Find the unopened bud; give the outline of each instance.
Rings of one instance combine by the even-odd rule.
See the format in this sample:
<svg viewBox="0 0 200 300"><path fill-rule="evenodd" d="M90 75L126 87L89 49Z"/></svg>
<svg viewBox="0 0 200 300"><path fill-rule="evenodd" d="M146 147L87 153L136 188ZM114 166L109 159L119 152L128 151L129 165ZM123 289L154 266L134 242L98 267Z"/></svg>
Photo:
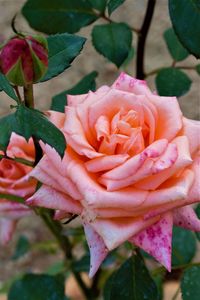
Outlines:
<svg viewBox="0 0 200 300"><path fill-rule="evenodd" d="M30 36L22 37L18 36L11 39L2 49L0 55L0 68L2 73L6 76L9 81L15 85L22 86L36 82L43 77L47 70L48 64L48 50L47 41L44 37L38 36Z"/></svg>

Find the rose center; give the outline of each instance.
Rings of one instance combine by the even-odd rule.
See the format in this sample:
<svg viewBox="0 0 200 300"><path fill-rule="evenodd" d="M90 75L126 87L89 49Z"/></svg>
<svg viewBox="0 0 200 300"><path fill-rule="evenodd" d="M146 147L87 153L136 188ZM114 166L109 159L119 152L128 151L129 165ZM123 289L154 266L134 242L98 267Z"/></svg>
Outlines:
<svg viewBox="0 0 200 300"><path fill-rule="evenodd" d="M121 111L114 115L111 120L105 115L99 117L95 125L96 133L97 134L98 148L97 150L102 153L109 155L118 154L123 154L127 153L132 156L142 151L145 147L145 141L144 139L147 134L147 127L145 132L145 128L140 126L140 120L136 111L132 110L125 113ZM145 135L142 134L145 133Z"/></svg>

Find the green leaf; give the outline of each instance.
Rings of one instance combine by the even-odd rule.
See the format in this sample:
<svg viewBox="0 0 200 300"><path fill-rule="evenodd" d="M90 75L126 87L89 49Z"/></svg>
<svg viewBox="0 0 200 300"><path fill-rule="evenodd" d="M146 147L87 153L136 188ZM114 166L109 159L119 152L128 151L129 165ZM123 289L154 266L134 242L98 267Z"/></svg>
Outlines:
<svg viewBox="0 0 200 300"><path fill-rule="evenodd" d="M152 277L157 287L158 295L158 300L162 300L163 298L163 288L164 274L160 273L162 274L159 273L159 274L152 275Z"/></svg>
<svg viewBox="0 0 200 300"><path fill-rule="evenodd" d="M156 85L159 95L164 96L175 96L179 97L183 95L188 92L191 86L192 82L190 78L182 71L178 69L174 68L163 68L163 69L159 71L156 77Z"/></svg>
<svg viewBox="0 0 200 300"><path fill-rule="evenodd" d="M46 272L49 275L58 275L56 274L63 273L65 271L66 265L65 267L65 262L63 261L59 261L49 266Z"/></svg>
<svg viewBox="0 0 200 300"><path fill-rule="evenodd" d="M42 140L43 142L48 144L54 148L58 152L62 159L66 148L66 143L65 138L62 132L52 123L39 111L25 107L24 105L20 105L17 110L16 113L16 117L20 126L20 130L19 134L23 135L26 139L27 140L32 136L36 137L38 140Z"/></svg>
<svg viewBox="0 0 200 300"><path fill-rule="evenodd" d="M181 286L182 296L183 300L199 300L200 292L200 283L199 285L200 279L200 266L194 266L185 270L181 282Z"/></svg>
<svg viewBox="0 0 200 300"><path fill-rule="evenodd" d="M145 299L152 300L158 300L158 293L157 288L155 283L151 277L146 267L142 258L138 255L130 258L116 271L114 277L110 279L111 281L109 284L110 288L110 292L108 291L109 298L105 299L113 300L117 299L118 300L147 300Z"/></svg>
<svg viewBox="0 0 200 300"><path fill-rule="evenodd" d="M109 0L108 5L108 11L109 15L111 15L113 11L117 9L117 8L125 2L125 0Z"/></svg>
<svg viewBox="0 0 200 300"><path fill-rule="evenodd" d="M81 0L44 0L28 0L25 4L22 9L22 13L27 20L30 26L36 30L42 32L49 34L63 33L66 32L73 33L78 32L81 28L90 24L98 18L93 10L91 5L89 1Z"/></svg>
<svg viewBox="0 0 200 300"><path fill-rule="evenodd" d="M164 33L164 38L167 45L169 51L172 57L175 61L181 61L187 58L189 55L188 51L185 49L179 41L173 29L174 28L168 28Z"/></svg>
<svg viewBox="0 0 200 300"><path fill-rule="evenodd" d="M17 97L13 88L5 76L1 73L0 74L0 90L3 90L6 94L17 102L19 101L18 97Z"/></svg>
<svg viewBox="0 0 200 300"><path fill-rule="evenodd" d="M18 280L13 283L10 289L8 296L8 300L44 300L64 300L66 299L64 293L64 277L60 275L54 276L47 275L43 274L28 274L23 277L23 278Z"/></svg>
<svg viewBox="0 0 200 300"><path fill-rule="evenodd" d="M49 62L48 67L48 69L44 76L40 81L46 81L60 74L66 69L70 67L71 63L81 51L86 40L85 38L65 33L63 34L59 34L51 36L50 35L47 39L49 52L48 57Z"/></svg>
<svg viewBox="0 0 200 300"><path fill-rule="evenodd" d="M89 0L89 1L93 8L97 10L102 13L104 12L106 7L107 1L108 0Z"/></svg>
<svg viewBox="0 0 200 300"><path fill-rule="evenodd" d="M24 236L22 236L24 235L20 236L17 242L17 243L14 255L12 257L13 260L16 260L21 257L25 255L30 249L30 243L28 239Z"/></svg>
<svg viewBox="0 0 200 300"><path fill-rule="evenodd" d="M73 269L77 272L87 272L87 273L89 272L90 264L90 257L89 253L85 255L82 258L77 261L76 260L73 264Z"/></svg>
<svg viewBox="0 0 200 300"><path fill-rule="evenodd" d="M199 75L200 75L200 64L199 64L196 66L196 70Z"/></svg>
<svg viewBox="0 0 200 300"><path fill-rule="evenodd" d="M200 204L198 204L195 210L196 214L200 220ZM195 232L197 238L200 242L200 232Z"/></svg>
<svg viewBox="0 0 200 300"><path fill-rule="evenodd" d="M6 149L9 143L12 132L18 130L17 122L16 119L15 114L11 114L0 118L0 127L1 131L0 138L0 150L6 151Z"/></svg>
<svg viewBox="0 0 200 300"><path fill-rule="evenodd" d="M132 34L131 30L127 24L123 23L110 23L110 24L94 26L92 33L92 41L94 46L97 51L119 67L121 66L128 56L131 49L132 41Z"/></svg>
<svg viewBox="0 0 200 300"><path fill-rule="evenodd" d="M67 104L67 94L72 95L84 94L86 93L90 90L94 91L96 88L95 78L97 77L98 73L95 71L93 71L80 80L75 86L68 90L66 90L54 96L52 99L51 109L57 111L64 112L64 108Z"/></svg>
<svg viewBox="0 0 200 300"><path fill-rule="evenodd" d="M183 45L190 53L194 55L198 58L200 57L200 0L169 0L169 11L171 20L175 31L178 37Z"/></svg>
<svg viewBox="0 0 200 300"><path fill-rule="evenodd" d="M103 298L104 300L108 300L112 299L111 296L111 292L113 284L114 284L115 272L111 274L107 280L104 286L103 291Z"/></svg>
<svg viewBox="0 0 200 300"><path fill-rule="evenodd" d="M129 52L128 56L123 63L123 65L121 66L125 67L129 65L133 59L135 54L135 50L132 46Z"/></svg>
<svg viewBox="0 0 200 300"><path fill-rule="evenodd" d="M195 236L191 231L183 229L184 228L174 227L173 231L172 248L172 266L176 266L186 264L190 262L193 258L195 254L196 250L196 243Z"/></svg>

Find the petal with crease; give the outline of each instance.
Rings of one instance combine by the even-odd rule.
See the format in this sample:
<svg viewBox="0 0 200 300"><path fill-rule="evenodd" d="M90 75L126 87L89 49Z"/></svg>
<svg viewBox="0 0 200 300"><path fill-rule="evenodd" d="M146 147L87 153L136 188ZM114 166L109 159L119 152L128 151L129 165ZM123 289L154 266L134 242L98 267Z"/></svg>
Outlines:
<svg viewBox="0 0 200 300"><path fill-rule="evenodd" d="M60 192L57 191L47 186L43 185L33 196L26 200L26 204L31 206L35 206L44 207L52 209L64 210L70 213L79 214L80 214L82 210L81 206L78 201L74 200L69 196Z"/></svg>
<svg viewBox="0 0 200 300"><path fill-rule="evenodd" d="M120 154L118 155L113 155L105 156L89 160L89 161L85 163L85 165L88 171L93 173L103 171L110 170L124 163L129 157L129 155L127 154Z"/></svg>

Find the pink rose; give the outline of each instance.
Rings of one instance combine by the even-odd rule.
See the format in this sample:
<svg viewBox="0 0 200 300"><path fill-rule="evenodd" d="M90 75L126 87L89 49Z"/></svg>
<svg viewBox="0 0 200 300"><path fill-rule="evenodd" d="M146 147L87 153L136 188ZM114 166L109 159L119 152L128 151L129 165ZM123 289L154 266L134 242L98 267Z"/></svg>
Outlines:
<svg viewBox="0 0 200 300"><path fill-rule="evenodd" d="M57 209L55 218L60 219L67 213L80 215L85 231L91 254L91 263L90 276L93 276L108 252L128 240L151 254L170 271L171 265L171 244L173 224L194 230L200 231L200 222L196 216L190 204L200 201L199 163L200 129L200 122L189 120L183 117L176 97L161 97L152 93L147 86L145 81L140 81L122 73L111 87L103 86L95 92L90 92L86 95L68 96L68 105L64 114L54 112L50 112L50 118L65 134L68 146L62 162L54 150L47 145L43 147L46 154L31 174L44 184L26 203Z"/></svg>
<svg viewBox="0 0 200 300"><path fill-rule="evenodd" d="M32 169L32 167L22 164L12 160L4 158L0 160L0 194L9 194L21 197L25 199L29 197L34 193L36 186L36 180L32 178L32 179L29 178L29 174ZM1 198L0 199L0 242L4 244L9 241L15 228L18 219L22 217L30 214L28 207L20 203L14 202ZM24 138L17 135L14 132L11 136L10 142L7 149L7 156L12 158L16 157L25 159L29 161L34 161L34 146L32 140L27 143Z"/></svg>

